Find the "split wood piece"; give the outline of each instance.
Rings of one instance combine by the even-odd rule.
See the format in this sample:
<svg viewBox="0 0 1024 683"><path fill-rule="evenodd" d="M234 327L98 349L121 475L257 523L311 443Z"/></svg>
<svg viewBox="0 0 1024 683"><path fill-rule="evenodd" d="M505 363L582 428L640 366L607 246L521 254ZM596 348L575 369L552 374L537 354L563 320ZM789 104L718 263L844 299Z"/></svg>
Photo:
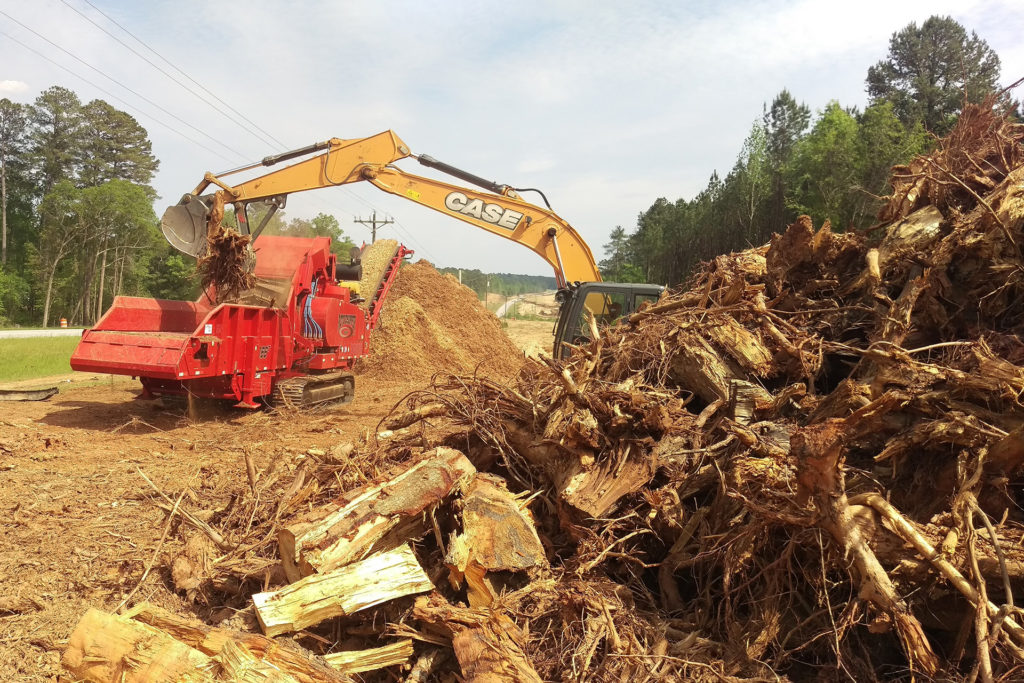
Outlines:
<svg viewBox="0 0 1024 683"><path fill-rule="evenodd" d="M91 608L81 619L70 637L62 659L63 666L75 679L97 683L206 683L216 680L211 673L219 666L210 657L157 629L122 616L117 616Z"/></svg>
<svg viewBox="0 0 1024 683"><path fill-rule="evenodd" d="M707 403L718 400L729 401L730 385L735 379L749 382L749 378L740 365L730 357L724 357L700 335L691 333L682 333L679 338L669 364L669 376L678 386L694 393ZM772 397L769 393L755 384L751 383L751 396L757 404L771 405ZM750 340L730 339L723 338L720 342L725 348L739 347Z"/></svg>
<svg viewBox="0 0 1024 683"><path fill-rule="evenodd" d="M449 604L440 595L418 598L413 611L413 616L432 630L452 640L452 646L467 683L540 683L541 679L524 651L525 636L511 618L499 611L460 608Z"/></svg>
<svg viewBox="0 0 1024 683"><path fill-rule="evenodd" d="M707 325L704 329L705 333L721 348L725 351L748 372L760 377L767 377L773 370L772 353L764 344L758 335L745 328L736 319L729 315L719 315L712 319L712 324Z"/></svg>
<svg viewBox="0 0 1024 683"><path fill-rule="evenodd" d="M161 608L144 603L128 611L124 616L155 628L211 657L219 656L229 642L243 646L258 659L264 661L289 675L300 683L348 683L351 678L329 667L325 662L308 651L286 640L275 640L259 634L213 627L194 620L186 619Z"/></svg>
<svg viewBox="0 0 1024 683"><path fill-rule="evenodd" d="M336 652L325 656L325 660L332 666L345 673L358 673L376 670L392 666L405 664L412 659L414 653L412 639L405 639L380 647L360 650Z"/></svg>
<svg viewBox="0 0 1024 683"><path fill-rule="evenodd" d="M261 627L269 637L299 630L333 617L344 616L402 597L433 590L434 586L419 564L410 546L406 545L398 549L379 554L327 573L308 576L278 591L255 594L253 600Z"/></svg>
<svg viewBox="0 0 1024 683"><path fill-rule="evenodd" d="M346 494L340 501L314 511L280 530L278 536L283 566L290 582L315 573L324 573L366 557L370 552L381 549L379 542L402 521L417 517L452 494L477 471L463 454L453 449L441 447L431 452L427 457L387 482L362 487ZM407 538L391 539L392 548L411 539Z"/></svg>
<svg viewBox="0 0 1024 683"><path fill-rule="evenodd" d="M296 679L269 663L254 656L245 646L231 641L227 641L217 659L224 673L232 683L297 683Z"/></svg>
<svg viewBox="0 0 1024 683"><path fill-rule="evenodd" d="M451 572L453 583L458 586L465 577L470 585L468 596L471 607L483 606L491 603L494 597L493 592L485 581L485 573L499 571L520 571L547 566L547 559L529 511L505 488L503 479L494 475L476 474L463 497L462 532L452 536L445 561Z"/></svg>
<svg viewBox="0 0 1024 683"><path fill-rule="evenodd" d="M531 432L517 423L505 421L507 442L533 466L542 471L552 483L565 503L593 518L602 518L613 509L619 499L642 488L653 479L658 464L637 449L623 453L616 452L596 463L593 451L573 451L561 448L556 444L535 440Z"/></svg>

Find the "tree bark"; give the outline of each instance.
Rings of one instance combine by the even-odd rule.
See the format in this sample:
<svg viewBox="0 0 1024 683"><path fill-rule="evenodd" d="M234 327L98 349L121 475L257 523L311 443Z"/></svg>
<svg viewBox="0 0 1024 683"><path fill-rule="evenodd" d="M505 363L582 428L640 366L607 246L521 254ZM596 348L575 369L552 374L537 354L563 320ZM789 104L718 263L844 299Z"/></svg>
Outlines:
<svg viewBox="0 0 1024 683"><path fill-rule="evenodd" d="M47 286L44 301L43 321L42 322L44 328L48 326L49 314L52 296L53 281L55 277L55 273L58 261L56 261L51 265L47 280Z"/></svg>
<svg viewBox="0 0 1024 683"><path fill-rule="evenodd" d="M2 215L2 246L0 246L0 264L5 266L7 262L7 236L8 232L7 211L6 165L6 154L0 154L0 215Z"/></svg>
<svg viewBox="0 0 1024 683"><path fill-rule="evenodd" d="M95 311L92 322L95 323L102 315L104 307L104 297L105 277L107 266L107 238L105 235L102 253L102 262L100 267L98 288Z"/></svg>

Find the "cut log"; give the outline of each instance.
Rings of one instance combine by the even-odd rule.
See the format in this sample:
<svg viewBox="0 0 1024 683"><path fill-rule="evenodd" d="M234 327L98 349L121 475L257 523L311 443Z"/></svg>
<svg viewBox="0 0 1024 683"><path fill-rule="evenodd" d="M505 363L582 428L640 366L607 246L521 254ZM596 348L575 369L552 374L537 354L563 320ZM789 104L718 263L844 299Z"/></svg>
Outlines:
<svg viewBox="0 0 1024 683"><path fill-rule="evenodd" d="M419 564L411 548L407 545L398 549L379 554L324 574L310 575L278 591L255 594L253 600L261 627L269 637L299 630L337 616L345 616L391 600L432 590L433 585Z"/></svg>
<svg viewBox="0 0 1024 683"><path fill-rule="evenodd" d="M290 581L296 581L315 572L324 573L358 560L381 548L380 541L401 523L417 517L449 496L477 471L460 451L444 447L436 449L427 457L387 482L356 489L331 506L319 509L283 528L278 537L283 566ZM393 548L412 539L407 537L389 539Z"/></svg>
<svg viewBox="0 0 1024 683"><path fill-rule="evenodd" d="M492 475L476 474L464 496L461 533L453 534L445 561L451 572L453 583L459 585L465 577L470 582L469 603L474 607L490 604L493 594L489 587L481 585L487 572L502 571L521 571L547 565L547 559L532 519L522 505L505 487L502 478Z"/></svg>
<svg viewBox="0 0 1024 683"><path fill-rule="evenodd" d="M259 634L213 627L194 620L186 619L158 607L143 603L129 611L124 616L155 628L211 657L219 656L227 644L233 642L242 646L257 658L270 664L289 675L300 683L348 683L351 679L330 667L321 659L286 640L276 641Z"/></svg>
<svg viewBox="0 0 1024 683"><path fill-rule="evenodd" d="M325 656L326 661L332 666L345 673L357 673L376 670L392 666L405 664L412 659L414 652L412 639L405 639L380 647L360 650L336 652Z"/></svg>
<svg viewBox="0 0 1024 683"><path fill-rule="evenodd" d="M63 666L75 679L99 683L207 683L215 680L211 673L217 668L217 663L203 653L150 626L91 608L81 619L70 637L62 661Z"/></svg>

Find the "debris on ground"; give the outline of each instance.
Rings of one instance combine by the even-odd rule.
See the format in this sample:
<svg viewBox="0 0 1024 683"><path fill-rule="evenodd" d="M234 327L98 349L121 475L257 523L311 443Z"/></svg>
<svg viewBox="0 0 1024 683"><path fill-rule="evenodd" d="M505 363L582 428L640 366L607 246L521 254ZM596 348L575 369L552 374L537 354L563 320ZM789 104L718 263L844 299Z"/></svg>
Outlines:
<svg viewBox="0 0 1024 683"><path fill-rule="evenodd" d="M69 642L65 663L75 676L94 681L128 680L156 649L190 670L174 680L233 680L227 660L240 652L270 680L346 680L323 669L369 653L361 680L519 681L1012 680L1024 667L1024 613L1014 604L1024 589L1024 276L1024 128L994 113L990 103L969 107L935 153L894 171L894 190L878 227L866 233L838 233L803 216L765 246L720 257L704 265L685 288L644 307L562 360L529 359L512 384L460 372L437 376L428 388L408 396L376 434L275 462L202 520L183 506L165 506L185 537L203 537L208 560L193 573L188 594L198 608L227 605L239 610L233 631L171 617L153 620L144 604L118 616L89 613ZM258 624L284 652L302 654L283 665ZM134 633L138 623L156 629L143 649Z"/></svg>

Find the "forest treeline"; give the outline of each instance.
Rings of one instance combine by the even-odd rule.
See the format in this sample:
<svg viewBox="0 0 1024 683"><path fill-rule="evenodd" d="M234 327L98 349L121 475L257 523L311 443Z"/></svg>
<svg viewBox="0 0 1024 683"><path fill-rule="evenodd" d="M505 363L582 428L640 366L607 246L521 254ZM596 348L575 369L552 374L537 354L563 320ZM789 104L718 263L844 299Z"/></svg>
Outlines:
<svg viewBox="0 0 1024 683"><path fill-rule="evenodd" d="M600 264L603 277L608 281L650 282L674 285L683 282L696 264L724 253L762 244L802 214L810 215L817 226L828 220L836 231L871 227L881 203L879 198L888 193L890 169L930 149L937 137L949 132L965 101L976 102L999 89L1000 61L986 42L949 17L932 16L920 25L912 23L891 36L887 57L867 69L866 88L870 101L863 110L833 101L815 115L788 90L781 91L755 119L732 168L723 176L713 171L706 188L691 199L658 199L639 215L632 232L617 226L604 248L605 259ZM999 103L1020 116L1019 105L1003 92Z"/></svg>
<svg viewBox="0 0 1024 683"><path fill-rule="evenodd" d="M94 324L118 293L176 299L194 299L199 293L194 260L172 249L160 234L153 204L157 196L150 183L159 166L147 132L132 116L99 99L84 104L72 90L55 85L42 92L32 103L22 104L0 98L0 324L52 325L64 317L74 325ZM334 216L322 214L313 219L285 219L280 211L267 228L268 233L332 236L336 252L346 254L351 245Z"/></svg>
<svg viewBox="0 0 1024 683"><path fill-rule="evenodd" d="M542 276L506 273L484 273L477 269L464 269L444 267L438 269L441 273L450 274L457 278L461 278L461 282L475 292L482 300L488 292L511 296L552 290L556 288L555 278L551 276Z"/></svg>

